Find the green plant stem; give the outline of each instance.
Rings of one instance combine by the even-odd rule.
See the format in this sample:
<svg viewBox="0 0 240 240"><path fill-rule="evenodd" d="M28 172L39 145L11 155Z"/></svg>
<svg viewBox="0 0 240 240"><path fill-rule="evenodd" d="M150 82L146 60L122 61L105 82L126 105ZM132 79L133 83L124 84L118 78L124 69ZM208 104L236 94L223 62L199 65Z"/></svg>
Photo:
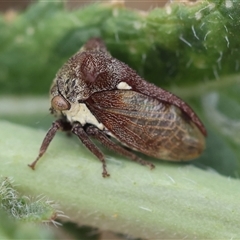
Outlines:
<svg viewBox="0 0 240 240"><path fill-rule="evenodd" d="M78 142L76 138L58 134L45 155L39 162L34 172L26 165L36 158L40 144L44 136L45 132L1 121L0 126L0 167L2 175L14 177L15 181L19 186L19 190L35 195L43 194L60 203L61 207L71 220L81 224L96 226L103 230L109 230L129 234L136 237L155 239L166 238L194 238L205 239L209 238L216 239L232 239L240 236L240 209L239 205L240 191L240 181L224 177L212 171L203 171L189 164L182 164L154 161L156 168L152 172L147 168L117 156L107 158L108 169L112 177L105 179L101 176L101 163Z"/></svg>

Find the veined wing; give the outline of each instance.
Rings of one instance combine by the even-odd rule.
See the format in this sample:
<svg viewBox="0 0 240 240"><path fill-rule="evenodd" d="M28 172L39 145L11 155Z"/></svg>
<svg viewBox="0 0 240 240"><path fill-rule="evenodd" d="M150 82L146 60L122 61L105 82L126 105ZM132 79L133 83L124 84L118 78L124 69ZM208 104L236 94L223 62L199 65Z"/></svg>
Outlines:
<svg viewBox="0 0 240 240"><path fill-rule="evenodd" d="M178 107L162 102L155 98L130 90L114 90L110 91L99 92L92 95L86 102L88 107L98 120L100 122L122 143L133 149L154 157L169 160L189 160L198 156L202 151L205 146L205 140L203 135L198 128Z"/></svg>

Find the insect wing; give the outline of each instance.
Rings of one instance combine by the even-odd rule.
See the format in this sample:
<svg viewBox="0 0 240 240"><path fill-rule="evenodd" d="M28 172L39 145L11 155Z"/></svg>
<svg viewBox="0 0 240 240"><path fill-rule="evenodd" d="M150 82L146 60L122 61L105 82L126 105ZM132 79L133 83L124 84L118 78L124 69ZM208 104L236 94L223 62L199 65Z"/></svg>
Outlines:
<svg viewBox="0 0 240 240"><path fill-rule="evenodd" d="M195 124L184 116L183 115L182 111L176 106L159 101L159 100L131 90L114 90L95 93L86 101L87 106L96 117L107 129L111 134L123 144L133 149L141 152L147 155L168 160L189 160L197 157L203 151L205 142L203 135Z"/></svg>

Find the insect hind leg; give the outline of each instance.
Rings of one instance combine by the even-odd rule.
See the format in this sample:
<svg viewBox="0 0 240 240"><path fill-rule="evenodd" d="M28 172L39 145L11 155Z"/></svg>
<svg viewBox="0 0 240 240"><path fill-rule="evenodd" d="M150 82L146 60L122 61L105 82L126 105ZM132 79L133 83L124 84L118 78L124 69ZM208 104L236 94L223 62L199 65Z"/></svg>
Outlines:
<svg viewBox="0 0 240 240"><path fill-rule="evenodd" d="M146 161L139 157L137 155L121 146L113 142L104 132L100 130L96 127L92 125L90 125L85 128L87 134L95 138L99 141L105 146L110 149L122 155L127 157L133 161L134 161L141 164L141 165L145 165L149 167L151 169L155 168L154 164L153 164L150 162Z"/></svg>

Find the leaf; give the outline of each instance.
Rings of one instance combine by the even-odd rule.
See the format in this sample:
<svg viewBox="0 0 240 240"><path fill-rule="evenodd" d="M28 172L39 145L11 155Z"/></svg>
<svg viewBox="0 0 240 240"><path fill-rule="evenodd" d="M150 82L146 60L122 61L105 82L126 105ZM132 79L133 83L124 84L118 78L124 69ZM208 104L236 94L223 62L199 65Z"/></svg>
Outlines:
<svg viewBox="0 0 240 240"><path fill-rule="evenodd" d="M57 205L54 202L47 199L43 196L38 197L34 199L28 196L21 196L15 188L13 184L13 180L9 178L5 177L0 177L0 207L6 211L12 218L19 220L28 222L43 223L51 222L57 225L58 224L55 220L61 212L58 210L56 210ZM60 215L63 216L63 214Z"/></svg>
<svg viewBox="0 0 240 240"><path fill-rule="evenodd" d="M48 239L55 239L53 234L48 227L40 226L37 225L33 223L27 222L29 223L17 221L7 215L1 208L0 211L1 221L0 230L0 239L8 240L17 239L37 239L41 240Z"/></svg>
<svg viewBox="0 0 240 240"><path fill-rule="evenodd" d="M235 34L239 27L238 19L239 14L238 2L229 0L209 1L204 0L193 3L173 3L164 8L157 8L145 14L125 8L115 4L92 4L72 12L64 10L62 2L39 1L22 14L15 16L11 21L5 16L0 17L1 34L0 39L0 63L1 67L0 78L1 87L0 92L5 93L30 94L37 93L45 94L56 72L66 60L82 46L89 38L99 36L103 38L113 56L123 61L139 72L139 74L148 80L162 86L168 86L173 83L179 86L192 85L204 80L211 81L227 74L239 72L239 64L240 48L238 38Z"/></svg>

